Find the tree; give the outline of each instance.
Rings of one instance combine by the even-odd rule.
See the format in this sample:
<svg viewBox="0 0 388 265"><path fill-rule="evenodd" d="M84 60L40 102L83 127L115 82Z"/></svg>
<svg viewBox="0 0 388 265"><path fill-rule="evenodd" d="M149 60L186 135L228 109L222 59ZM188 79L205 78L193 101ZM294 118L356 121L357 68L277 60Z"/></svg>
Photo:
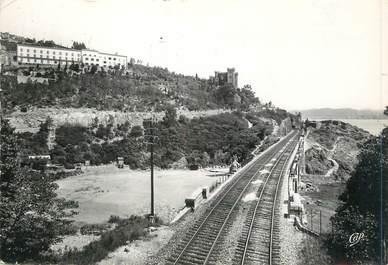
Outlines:
<svg viewBox="0 0 388 265"><path fill-rule="evenodd" d="M90 68L90 73L93 74L95 74L96 73L98 69L96 65L92 65L91 70Z"/></svg>
<svg viewBox="0 0 388 265"><path fill-rule="evenodd" d="M77 42L73 41L72 48L75 49L79 50L86 49L86 47L84 43L82 42Z"/></svg>
<svg viewBox="0 0 388 265"><path fill-rule="evenodd" d="M1 160L1 167L0 190L1 194L0 201L0 258L7 261L19 261L36 258L44 251L48 250L51 244L55 243L60 241L60 236L65 232L62 230L72 222L67 219L76 213L72 211L67 210L75 207L76 203L57 198L55 190L59 187L46 175L40 171L33 170L27 167L20 167L18 139L14 133L14 129L10 127L8 121L3 120L1 131L1 151L2 155Z"/></svg>
<svg viewBox="0 0 388 265"><path fill-rule="evenodd" d="M248 110L251 105L260 103L259 99L255 96L255 94L250 85L244 85L244 86L241 90L237 91L241 98L241 106L243 110Z"/></svg>
<svg viewBox="0 0 388 265"><path fill-rule="evenodd" d="M342 260L357 262L362 264L370 262L382 262L379 258L383 255L380 251L385 238L384 233L388 228L388 223L380 222L388 217L388 204L387 197L384 197L388 182L387 171L388 173L388 128L385 128L380 136L369 140L365 143L358 157L359 162L351 177L346 184L346 188L339 198L344 203L336 209L336 213L331 219L333 225L334 231L328 238L327 243L330 253L336 261L344 261ZM352 247L346 247L346 242L348 242L350 235L357 232L365 234L365 238L358 244Z"/></svg>
<svg viewBox="0 0 388 265"><path fill-rule="evenodd" d="M77 72L79 72L80 68L79 69L79 64L76 64L72 63L69 67L70 70Z"/></svg>
<svg viewBox="0 0 388 265"><path fill-rule="evenodd" d="M163 118L163 122L166 127L170 127L174 125L176 122L177 116L177 112L174 106L170 105L168 105L165 112L165 116Z"/></svg>
<svg viewBox="0 0 388 265"><path fill-rule="evenodd" d="M32 43L32 44L36 43L36 39L35 38L31 39L32 38L26 38L25 41L27 43Z"/></svg>
<svg viewBox="0 0 388 265"><path fill-rule="evenodd" d="M131 130L130 135L132 137L139 137L143 135L143 129L142 127L137 125L138 126L133 126Z"/></svg>

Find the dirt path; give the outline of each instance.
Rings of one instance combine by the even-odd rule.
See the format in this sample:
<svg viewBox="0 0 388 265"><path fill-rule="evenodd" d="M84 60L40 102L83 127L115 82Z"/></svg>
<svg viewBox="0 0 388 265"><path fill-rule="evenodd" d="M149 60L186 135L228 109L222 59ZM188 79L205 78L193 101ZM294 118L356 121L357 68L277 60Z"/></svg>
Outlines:
<svg viewBox="0 0 388 265"><path fill-rule="evenodd" d="M338 145L338 141L344 137L340 136L335 140L335 141L332 149L328 150L328 160L329 160L335 165L330 169L329 169L327 173L325 175L326 178L331 176L337 172L339 167L339 166L338 162L334 159L333 160L333 156L335 152Z"/></svg>

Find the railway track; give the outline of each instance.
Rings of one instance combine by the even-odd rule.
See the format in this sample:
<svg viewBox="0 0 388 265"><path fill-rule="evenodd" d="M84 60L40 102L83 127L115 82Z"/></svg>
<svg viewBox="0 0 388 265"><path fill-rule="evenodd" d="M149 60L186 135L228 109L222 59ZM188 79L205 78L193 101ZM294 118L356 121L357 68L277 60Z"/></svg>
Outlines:
<svg viewBox="0 0 388 265"><path fill-rule="evenodd" d="M296 132L294 132L275 145L272 149L265 153L255 162L242 172L226 187L222 194L215 199L210 205L208 209L195 223L189 230L181 241L173 253L167 261L167 264L186 264L190 265L199 264L213 264L217 261L212 254L217 244L222 237L234 211L241 202L241 198L252 182L259 173L269 162L281 160L285 153L289 152L295 146L292 140L296 136ZM277 166L280 163L276 162Z"/></svg>
<svg viewBox="0 0 388 265"><path fill-rule="evenodd" d="M268 175L264 183L257 192L258 201L250 207L244 224L243 231L238 242L233 261L233 264L265 264L272 265L280 263L279 229L278 224L279 220L278 203L278 198L279 188L291 154L298 144L295 140L290 147L275 163Z"/></svg>

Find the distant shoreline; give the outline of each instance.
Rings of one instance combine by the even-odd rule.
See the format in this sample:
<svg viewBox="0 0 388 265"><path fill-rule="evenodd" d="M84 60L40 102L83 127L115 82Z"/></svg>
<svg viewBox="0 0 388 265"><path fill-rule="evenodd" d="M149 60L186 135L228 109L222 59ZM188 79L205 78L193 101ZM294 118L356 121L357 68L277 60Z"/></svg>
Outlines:
<svg viewBox="0 0 388 265"><path fill-rule="evenodd" d="M338 120L345 119L378 120L383 120L388 119L388 116L383 115L383 110L373 110L365 109L361 110L348 108L337 108L339 109L331 108L320 108L316 109L312 109L298 110L302 115L303 120L307 118L310 120L320 119L319 120L325 119Z"/></svg>
<svg viewBox="0 0 388 265"><path fill-rule="evenodd" d="M384 127L388 126L388 119L308 119L312 121L334 120L341 121L363 129L376 136L380 134Z"/></svg>
<svg viewBox="0 0 388 265"><path fill-rule="evenodd" d="M302 115L303 120L304 119L315 120L374 120L378 121L383 120L385 121L386 119L388 122L388 116L374 117L336 117L330 116L332 117L322 116L306 116L306 117Z"/></svg>

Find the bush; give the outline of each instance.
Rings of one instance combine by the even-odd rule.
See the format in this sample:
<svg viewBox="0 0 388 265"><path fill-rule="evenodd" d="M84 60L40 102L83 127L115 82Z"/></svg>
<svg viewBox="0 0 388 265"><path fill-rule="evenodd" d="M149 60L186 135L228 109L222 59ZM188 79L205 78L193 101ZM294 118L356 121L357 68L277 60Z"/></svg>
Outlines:
<svg viewBox="0 0 388 265"><path fill-rule="evenodd" d="M98 236L102 234L108 230L110 226L107 224L85 224L87 225L83 225L80 229L80 233L83 235L94 235Z"/></svg>
<svg viewBox="0 0 388 265"><path fill-rule="evenodd" d="M137 126L132 127L130 134L131 137L139 137L143 136L143 129L142 127L137 125Z"/></svg>
<svg viewBox="0 0 388 265"><path fill-rule="evenodd" d="M90 264L95 263L103 259L112 251L120 246L125 245L127 241L132 241L146 235L147 233L145 229L151 225L151 224L146 217L132 216L127 219L122 219L118 217L111 217L111 223L113 219L117 225L113 230L103 232L100 239L92 242L86 246L81 250L71 250L64 254L62 260L66 264ZM155 218L155 225L157 226L161 224L161 220L159 218Z"/></svg>
<svg viewBox="0 0 388 265"><path fill-rule="evenodd" d="M63 147L65 147L69 145L77 145L81 143L82 142L86 142L87 140L87 128L80 125L73 125L68 124L60 126L56 130L56 143Z"/></svg>
<svg viewBox="0 0 388 265"><path fill-rule="evenodd" d="M64 164L64 168L67 169L75 169L75 165L70 163L65 162Z"/></svg>

